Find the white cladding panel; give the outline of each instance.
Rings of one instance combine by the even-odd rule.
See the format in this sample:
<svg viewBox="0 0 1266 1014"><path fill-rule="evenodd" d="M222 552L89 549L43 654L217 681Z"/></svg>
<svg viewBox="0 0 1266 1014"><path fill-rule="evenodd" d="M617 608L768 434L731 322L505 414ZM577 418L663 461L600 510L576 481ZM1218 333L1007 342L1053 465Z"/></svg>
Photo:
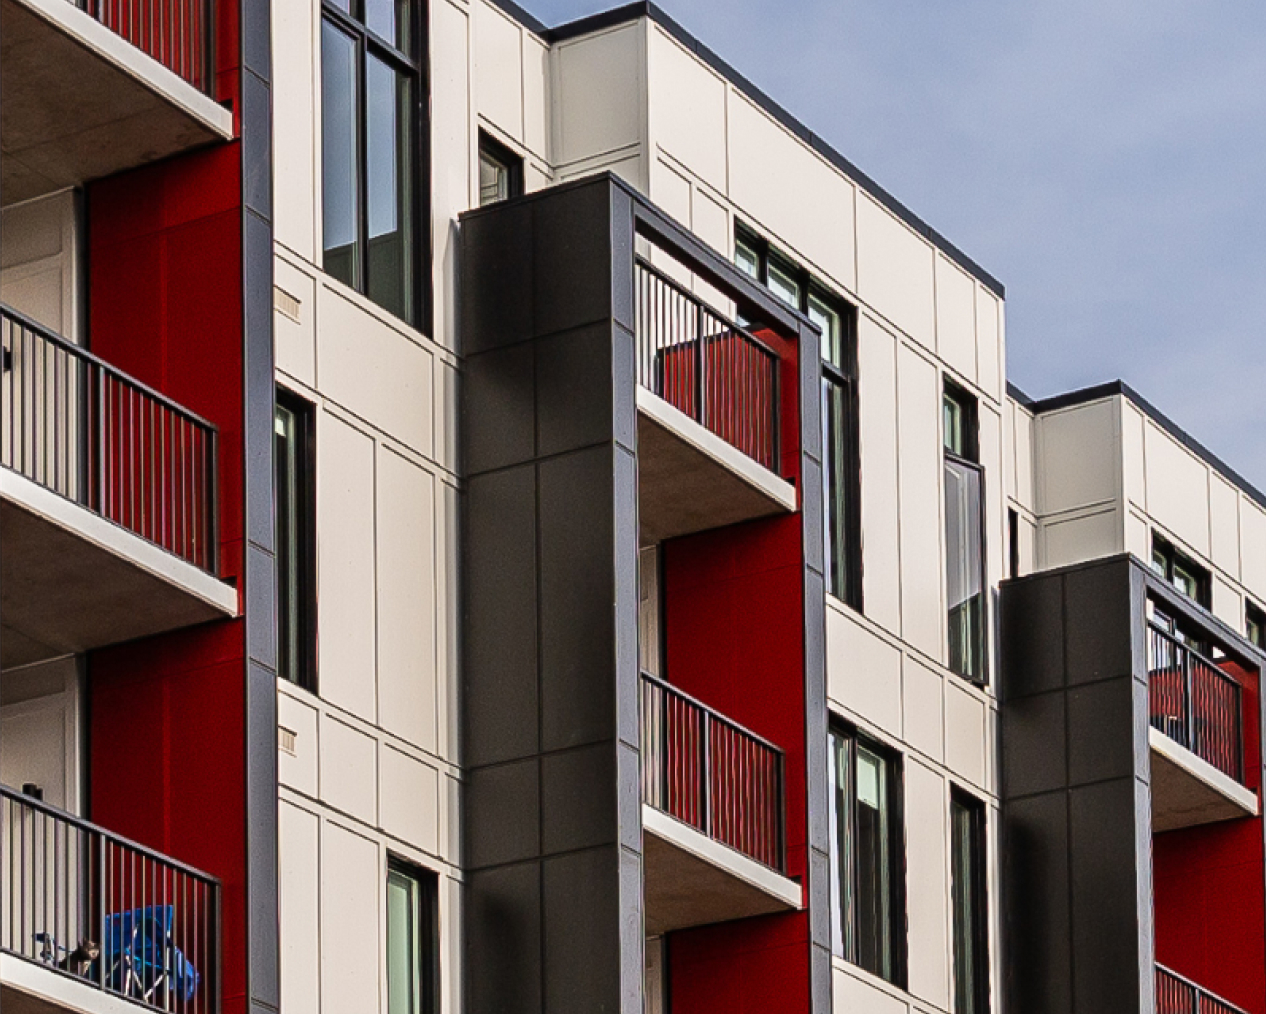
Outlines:
<svg viewBox="0 0 1266 1014"><path fill-rule="evenodd" d="M1161 428L1149 421L1145 429L1145 442L1148 509L1150 516L1202 556L1208 557L1210 552L1209 523L1209 468Z"/></svg>
<svg viewBox="0 0 1266 1014"><path fill-rule="evenodd" d="M376 718L375 671L375 646L374 441L335 416L324 412L318 414L317 460L319 686L323 698L370 722Z"/></svg>
<svg viewBox="0 0 1266 1014"><path fill-rule="evenodd" d="M1118 414L1114 400L1106 399L1041 415L1035 422L1037 437L1038 512L1047 515L1113 501L1118 495L1120 446L1117 422Z"/></svg>
<svg viewBox="0 0 1266 1014"><path fill-rule="evenodd" d="M437 0L429 5L431 21L430 73L431 91L431 232L434 290L434 339L449 350L457 347L456 323L458 246L457 216L475 203L477 188L472 168L475 146L470 106L469 17L464 8L448 0Z"/></svg>
<svg viewBox="0 0 1266 1014"><path fill-rule="evenodd" d="M381 813L380 818L382 829L394 837L408 842L430 854L439 854L439 827L440 815L439 774L436 768L385 744L379 753Z"/></svg>
<svg viewBox="0 0 1266 1014"><path fill-rule="evenodd" d="M473 75L478 113L517 141L523 142L523 77L521 28L507 16L483 0L477 0L471 6L474 53Z"/></svg>
<svg viewBox="0 0 1266 1014"><path fill-rule="evenodd" d="M898 346L898 410L900 496L902 637L934 659L942 659L945 653L943 625L944 566L941 553L942 533L941 475L943 464L940 427L941 395L936 367L906 346Z"/></svg>
<svg viewBox="0 0 1266 1014"><path fill-rule="evenodd" d="M909 992L943 1010L949 1008L949 924L947 790L945 779L916 760L908 759L904 767L908 935L909 944L908 965Z"/></svg>
<svg viewBox="0 0 1266 1014"><path fill-rule="evenodd" d="M315 386L316 368L316 282L312 275L299 269L286 260L274 258L274 347L276 368L308 386Z"/></svg>
<svg viewBox="0 0 1266 1014"><path fill-rule="evenodd" d="M1233 629L1239 631L1243 629L1245 616L1244 601L1239 592L1225 580L1215 575L1212 581L1211 612Z"/></svg>
<svg viewBox="0 0 1266 1014"><path fill-rule="evenodd" d="M858 294L868 303L904 332L928 349L934 348L934 256L932 247L862 191L858 196L857 221Z"/></svg>
<svg viewBox="0 0 1266 1014"><path fill-rule="evenodd" d="M911 1008L895 992L892 987L881 986L878 979L866 976L851 966L837 964L834 969L832 995L832 1007L834 1014L909 1014Z"/></svg>
<svg viewBox="0 0 1266 1014"><path fill-rule="evenodd" d="M978 380L976 329L976 297L974 280L941 254L937 254L935 259L936 281L936 348L941 359L962 377L974 383ZM988 388L992 393L994 385L989 383Z"/></svg>
<svg viewBox="0 0 1266 1014"><path fill-rule="evenodd" d="M272 78L274 173L278 183L273 192L273 228L275 241L309 260L317 261L320 232L320 139L318 120L320 115L319 4L290 0L272 0Z"/></svg>
<svg viewBox="0 0 1266 1014"><path fill-rule="evenodd" d="M1001 401L1005 391L1005 310L1001 301L981 285L976 286L976 295L978 383L980 387L996 401Z"/></svg>
<svg viewBox="0 0 1266 1014"><path fill-rule="evenodd" d="M906 655L903 661L903 729L905 741L912 747L940 764L945 761L944 736L945 719L943 703L944 677L926 665Z"/></svg>
<svg viewBox="0 0 1266 1014"><path fill-rule="evenodd" d="M826 653L828 698L836 705L852 712L894 736L901 735L901 650L868 629L847 609L829 604L826 614Z"/></svg>
<svg viewBox="0 0 1266 1014"><path fill-rule="evenodd" d="M1003 578L1007 552L1006 537L1007 533L1004 511L1005 496L1000 478L1004 465L1000 416L988 402L982 402L978 409L979 459L985 470L984 492L985 500L985 557L988 582L994 588ZM986 629L991 633L993 626L991 622Z"/></svg>
<svg viewBox="0 0 1266 1014"><path fill-rule="evenodd" d="M322 825L321 843L320 898L321 1010L327 1014L378 1014L380 1007L380 932L379 899L384 890L379 873L379 850L376 843L326 819Z"/></svg>
<svg viewBox="0 0 1266 1014"><path fill-rule="evenodd" d="M644 64L642 59L644 26L637 22L611 31L566 42L556 48L554 55L555 155L559 166L607 154L641 143L643 126Z"/></svg>
<svg viewBox="0 0 1266 1014"><path fill-rule="evenodd" d="M1014 468L1014 495L1020 504L1031 511L1036 509L1034 481L1033 446L1035 424L1032 415L1022 407L1014 406L1014 439L1015 445Z"/></svg>
<svg viewBox="0 0 1266 1014"><path fill-rule="evenodd" d="M757 226L768 231L777 242L790 247L794 254L846 288L854 288L854 187L849 181L738 91L729 91L729 197L742 213L755 217ZM927 296L931 301L930 283Z"/></svg>
<svg viewBox="0 0 1266 1014"><path fill-rule="evenodd" d="M987 779L987 763L986 752L988 737L986 725L992 714L981 698L970 691L958 680L949 680L946 685L946 766L957 776L979 788L993 790Z"/></svg>
<svg viewBox="0 0 1266 1014"><path fill-rule="evenodd" d="M1210 516L1211 554L1214 565L1236 580L1240 578L1239 545L1240 541L1239 520L1239 492L1235 487L1215 473L1210 473Z"/></svg>
<svg viewBox="0 0 1266 1014"><path fill-rule="evenodd" d="M1123 523L1119 511L1110 506L1092 513L1043 523L1040 528L1039 569L1050 569L1111 555L1123 551Z"/></svg>
<svg viewBox="0 0 1266 1014"><path fill-rule="evenodd" d="M74 192L69 190L6 208L0 214L0 232L4 241L0 251L0 300L70 341L79 343L81 339L80 274L81 247L77 226L77 201Z"/></svg>
<svg viewBox="0 0 1266 1014"><path fill-rule="evenodd" d="M1146 471L1146 457L1144 447L1144 435L1145 419L1142 412L1126 398L1119 398L1122 439L1123 494L1127 501L1145 512L1147 508Z"/></svg>
<svg viewBox="0 0 1266 1014"><path fill-rule="evenodd" d="M377 824L376 759L376 743L374 738L338 719L327 714L322 716L320 723L320 797L324 803L371 826Z"/></svg>
<svg viewBox="0 0 1266 1014"><path fill-rule="evenodd" d="M287 686L278 693L278 727L293 738L293 749L278 748L278 782L314 799L319 795L319 776L318 710L306 701L299 699L300 691Z"/></svg>
<svg viewBox="0 0 1266 1014"><path fill-rule="evenodd" d="M897 419L896 342L895 338L865 315L859 323L859 405L861 476L861 511L863 558L863 602L866 615L894 633L900 633L901 610Z"/></svg>
<svg viewBox="0 0 1266 1014"><path fill-rule="evenodd" d="M283 800L279 804L278 848L283 860L279 865L280 989L282 1010L320 1013L320 963L321 949L319 887L320 881L320 820L315 814Z"/></svg>
<svg viewBox="0 0 1266 1014"><path fill-rule="evenodd" d="M522 36L523 70L523 86L524 146L544 160L549 161L549 124L550 120L549 99L549 48L529 32L523 31Z"/></svg>
<svg viewBox="0 0 1266 1014"><path fill-rule="evenodd" d="M658 26L651 26L648 36L649 89L650 117L654 144L680 162L698 177L721 192L726 190L726 82L673 40Z"/></svg>
<svg viewBox="0 0 1266 1014"><path fill-rule="evenodd" d="M1245 497L1240 498L1240 515L1242 578L1244 585L1257 599L1259 604L1266 603L1266 511Z"/></svg>

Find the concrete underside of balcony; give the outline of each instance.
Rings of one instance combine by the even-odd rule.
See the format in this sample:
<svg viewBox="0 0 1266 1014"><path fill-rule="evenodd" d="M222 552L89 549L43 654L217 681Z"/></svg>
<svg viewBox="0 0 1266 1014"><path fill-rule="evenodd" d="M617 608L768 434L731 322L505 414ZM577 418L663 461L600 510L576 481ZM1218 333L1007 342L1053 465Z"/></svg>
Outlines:
<svg viewBox="0 0 1266 1014"><path fill-rule="evenodd" d="M0 467L0 666L7 668L144 637L237 614L237 589L165 550L16 473Z"/></svg>
<svg viewBox="0 0 1266 1014"><path fill-rule="evenodd" d="M641 386L637 391L640 544L647 547L669 538L797 510L796 488L673 406Z"/></svg>
<svg viewBox="0 0 1266 1014"><path fill-rule="evenodd" d="M799 909L802 892L799 884L645 803L643 809L643 868L645 924L648 936L685 928Z"/></svg>
<svg viewBox="0 0 1266 1014"><path fill-rule="evenodd" d="M135 1014L144 1008L126 999L103 991L88 983L54 969L4 953L0 958L0 1009L6 1014L110 1014Z"/></svg>
<svg viewBox="0 0 1266 1014"><path fill-rule="evenodd" d="M232 114L187 82L76 7L70 0L0 0L0 197L5 205L37 197L232 137Z"/></svg>
<svg viewBox="0 0 1266 1014"><path fill-rule="evenodd" d="M1255 815L1258 811L1257 795L1155 728L1150 728L1149 735L1151 764L1152 830L1159 832Z"/></svg>

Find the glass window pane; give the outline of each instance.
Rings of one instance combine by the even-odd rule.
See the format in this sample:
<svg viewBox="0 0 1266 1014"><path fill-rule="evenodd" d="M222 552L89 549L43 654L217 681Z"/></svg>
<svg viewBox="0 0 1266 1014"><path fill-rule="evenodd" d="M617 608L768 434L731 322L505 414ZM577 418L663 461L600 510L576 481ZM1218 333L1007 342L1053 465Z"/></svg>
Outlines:
<svg viewBox="0 0 1266 1014"><path fill-rule="evenodd" d="M943 400L943 415L944 445L947 450L960 456L964 456L965 438L964 428L965 424L965 414L962 406L953 396L946 394Z"/></svg>
<svg viewBox="0 0 1266 1014"><path fill-rule="evenodd" d="M366 142L368 225L368 247L367 294L380 306L407 321L412 320L414 283L412 230L413 210L412 206L411 81L371 55L367 64Z"/></svg>
<svg viewBox="0 0 1266 1014"><path fill-rule="evenodd" d="M886 761L859 744L856 749L856 816L857 946L856 961L860 966L886 979L893 978L891 904L892 897L889 810L887 795L888 774Z"/></svg>
<svg viewBox="0 0 1266 1014"><path fill-rule="evenodd" d="M298 512L300 508L298 445L298 421L294 412L279 403L275 416L275 499L279 629L278 654L278 674L293 682L299 682L300 626L298 591L299 583L300 521Z"/></svg>
<svg viewBox="0 0 1266 1014"><path fill-rule="evenodd" d="M356 46L353 40L328 21L324 21L322 27L322 86L323 226L324 268L332 276L352 286L358 286L360 281L359 220L360 216L357 159L357 112L359 101Z"/></svg>
<svg viewBox="0 0 1266 1014"><path fill-rule="evenodd" d="M508 199L510 195L510 173L508 167L487 152L480 152L480 206Z"/></svg>
<svg viewBox="0 0 1266 1014"><path fill-rule="evenodd" d="M799 309L801 304L801 290L798 282L772 262L768 267L768 288L780 299L794 308Z"/></svg>
<svg viewBox="0 0 1266 1014"><path fill-rule="evenodd" d="M843 337L840 315L814 296L810 295L808 302L807 317L820 329L822 337L822 359L840 368L844 367Z"/></svg>
<svg viewBox="0 0 1266 1014"><path fill-rule="evenodd" d="M853 864L851 827L853 819L850 766L851 740L833 731L831 735L832 756L831 833L832 866L836 875L832 879L832 941L834 953L854 961L855 943L853 929L855 922L852 877Z"/></svg>
<svg viewBox="0 0 1266 1014"><path fill-rule="evenodd" d="M947 458L944 464L947 590L949 613L949 665L954 672L976 679L982 678L984 671L984 651L983 526L980 472L975 468Z"/></svg>
<svg viewBox="0 0 1266 1014"><path fill-rule="evenodd" d="M754 279L760 281L760 257L756 250L741 239L736 240L735 262L738 267Z"/></svg>
<svg viewBox="0 0 1266 1014"><path fill-rule="evenodd" d="M951 853L955 1014L984 1014L983 999L987 973L984 932L983 885L979 879L984 868L982 825L979 810L954 797L951 802Z"/></svg>
<svg viewBox="0 0 1266 1014"><path fill-rule="evenodd" d="M369 30L394 46L403 53L411 56L410 33L410 6L407 0L365 0L365 24Z"/></svg>
<svg viewBox="0 0 1266 1014"><path fill-rule="evenodd" d="M849 594L848 581L850 554L856 547L849 546L848 513L850 445L854 423L851 411L851 399L844 385L829 377L823 379L823 402L822 406L823 432L824 487L826 499L826 509L824 514L827 590L837 597L846 600Z"/></svg>
<svg viewBox="0 0 1266 1014"><path fill-rule="evenodd" d="M419 886L414 879L397 870L391 870L388 875L387 896L387 936L386 945L388 1014L418 1014L420 1008L419 930L420 912Z"/></svg>

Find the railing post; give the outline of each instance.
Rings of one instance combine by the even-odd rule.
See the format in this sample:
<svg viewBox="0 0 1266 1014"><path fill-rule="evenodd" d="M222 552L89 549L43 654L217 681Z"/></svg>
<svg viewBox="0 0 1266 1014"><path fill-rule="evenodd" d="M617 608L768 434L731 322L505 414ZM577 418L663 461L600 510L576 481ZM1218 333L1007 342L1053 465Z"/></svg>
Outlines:
<svg viewBox="0 0 1266 1014"><path fill-rule="evenodd" d="M108 950L106 934L108 903L106 886L108 841L103 835L92 835L90 840L95 842L97 854L97 871L96 900L98 931L98 939L100 951L98 959L100 974L100 988L104 991L107 987L107 974Z"/></svg>
<svg viewBox="0 0 1266 1014"><path fill-rule="evenodd" d="M701 783L700 790L700 803L703 832L712 838L711 785L710 715L707 711L701 710L699 754L699 767Z"/></svg>
<svg viewBox="0 0 1266 1014"><path fill-rule="evenodd" d="M208 546L206 554L208 571L215 577L219 577L219 556L220 550L218 496L218 430L211 430L208 439L208 453L209 457L207 490L209 502L207 506L207 534Z"/></svg>
<svg viewBox="0 0 1266 1014"><path fill-rule="evenodd" d="M705 398L706 386L705 382L706 358L704 345L705 341L705 319L704 308L701 302L695 301L696 333L696 350L697 364L695 373L696 393L696 399L695 403L697 420L706 427L708 423L705 408Z"/></svg>
<svg viewBox="0 0 1266 1014"><path fill-rule="evenodd" d="M1179 646L1180 656L1182 660L1182 671L1184 694L1184 733L1186 741L1185 746L1194 753L1198 753L1195 722L1193 661L1191 653L1185 646Z"/></svg>

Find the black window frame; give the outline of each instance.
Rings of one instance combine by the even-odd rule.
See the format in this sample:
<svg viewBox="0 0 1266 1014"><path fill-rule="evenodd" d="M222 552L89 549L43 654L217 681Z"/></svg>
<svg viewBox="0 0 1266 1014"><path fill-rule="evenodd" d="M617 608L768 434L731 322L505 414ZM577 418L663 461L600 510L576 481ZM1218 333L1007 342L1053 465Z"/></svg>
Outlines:
<svg viewBox="0 0 1266 1014"><path fill-rule="evenodd" d="M953 1014L987 1014L990 1008L989 912L988 873L988 817L986 804L976 796L956 785L951 785L951 866L952 960L954 976ZM955 825L955 807L966 813L970 824L971 854L968 858L971 868L971 891L969 900L962 897L962 884L955 875L959 865L956 854L959 843ZM970 934L974 989L965 997L960 974L962 959L959 935L964 931ZM960 905L966 899L970 905L966 921L962 917Z"/></svg>
<svg viewBox="0 0 1266 1014"><path fill-rule="evenodd" d="M274 420L274 513L277 536L277 623L278 646L277 672L280 677L315 694L318 688L316 525L316 409L313 403L280 385L276 389ZM299 626L296 642L299 646L299 658L292 667L287 660L287 581L283 569L284 563L283 530L278 499L282 494L283 483L281 455L277 446L276 409L284 409L295 418L299 469L296 479L303 500L296 513L298 527L296 573L297 579L295 615Z"/></svg>
<svg viewBox="0 0 1266 1014"><path fill-rule="evenodd" d="M1246 598L1245 603L1245 633L1246 639L1260 649L1266 650L1266 611L1251 600ZM1253 631L1254 626L1257 632L1255 637Z"/></svg>
<svg viewBox="0 0 1266 1014"><path fill-rule="evenodd" d="M947 375L942 385L942 412L944 417L945 402L953 399L962 414L963 440L959 451L952 450L947 434L943 432L942 449L946 470L949 465L976 473L979 484L979 580L980 584L978 629L975 633L978 640L976 647L979 659L979 672L966 672L956 665L952 645L952 632L947 650L947 665L951 671L975 685L983 687L989 685L990 673L989 644L988 640L989 620L988 545L987 536L987 477L985 468L979 460L979 406L976 397ZM946 590L948 599L948 545L946 551ZM948 487L944 507L948 508ZM947 607L947 625L949 621L949 611Z"/></svg>
<svg viewBox="0 0 1266 1014"><path fill-rule="evenodd" d="M1008 577L1014 579L1020 577L1020 522L1018 510L1008 506Z"/></svg>
<svg viewBox="0 0 1266 1014"><path fill-rule="evenodd" d="M507 197L488 202L483 201L481 192L479 202L479 207L524 195L524 158L507 145L482 128L478 131L478 152L480 176L482 175L482 165L485 157L503 167L507 174Z"/></svg>
<svg viewBox="0 0 1266 1014"><path fill-rule="evenodd" d="M409 294L414 312L403 316L386 307L382 308L413 328L429 334L433 328L433 297L431 273L432 240L430 235L431 191L430 146L429 3L425 0L408 0L411 7L408 35L413 54L406 53L370 29L366 23L331 0L323 0L320 7L322 31L327 21L355 43L358 104L356 111L357 251L359 270L356 284L344 283L380 306L369 293L368 132L366 128L368 65L367 54L376 57L392 69L409 77L412 82L409 155L413 191L409 216L414 262ZM349 9L363 8L367 0L348 0ZM324 75L324 44L319 43L320 74ZM326 247L321 239L322 264L324 269ZM324 143L322 139L322 164L324 173Z"/></svg>
<svg viewBox="0 0 1266 1014"><path fill-rule="evenodd" d="M839 318L840 325L841 362L835 363L818 351L822 377L820 399L822 429L824 569L827 592L856 611L863 612L863 568L861 510L860 413L858 353L858 307L837 295L803 267L774 248L770 242L742 222L737 224L735 234L735 260L738 264L739 246L747 248L756 260L755 280L768 289L771 265L797 285L799 300L794 308L807 316L814 299ZM843 444L839 465L843 487L843 512L837 511L831 485L836 471L827 455L828 407L837 393L844 417L842 428ZM843 545L843 553L833 553L832 547Z"/></svg>
<svg viewBox="0 0 1266 1014"><path fill-rule="evenodd" d="M439 874L389 852L386 877L383 883L385 911L389 904L386 896L393 874L409 878L417 885L420 893L417 962L415 973L420 980L418 987L420 1009L412 1014L438 1014L440 1007L440 942L438 904ZM390 961L390 911L384 936L384 961ZM387 981L386 1010L390 1010L390 969L384 968Z"/></svg>
<svg viewBox="0 0 1266 1014"><path fill-rule="evenodd" d="M1151 568L1163 578L1167 584L1177 592L1207 610L1211 608L1212 576L1210 570L1176 547L1173 542L1153 529L1151 536ZM1189 572L1196 582L1196 592L1194 596L1188 594L1175 583L1176 568L1181 568Z"/></svg>
<svg viewBox="0 0 1266 1014"><path fill-rule="evenodd" d="M831 768L829 781L833 811L838 769L835 748L836 739L846 742L850 755L848 767L850 783L846 790L851 802L850 836L856 839L857 751L859 746L885 760L887 778L885 793L888 804L889 906L890 938L888 942L891 976L862 964L856 951L850 954L848 947L849 934L844 925L850 908L844 903L842 881L848 876L853 899L859 894L859 866L855 863L846 871L844 842L840 841L840 816L834 811L830 829L830 853L832 880L832 951L839 957L902 989L908 986L908 930L904 795L904 759L901 752L868 735L852 724L832 716L829 726L828 746ZM855 945L860 937L860 925L852 926L852 939Z"/></svg>

